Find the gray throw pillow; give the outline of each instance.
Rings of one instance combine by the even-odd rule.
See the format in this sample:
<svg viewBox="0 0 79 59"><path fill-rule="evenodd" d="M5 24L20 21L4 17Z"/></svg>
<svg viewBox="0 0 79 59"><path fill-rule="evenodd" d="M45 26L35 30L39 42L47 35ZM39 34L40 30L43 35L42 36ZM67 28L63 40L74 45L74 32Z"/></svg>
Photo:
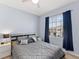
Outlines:
<svg viewBox="0 0 79 59"><path fill-rule="evenodd" d="M28 43L32 43L35 42L33 38L29 37Z"/></svg>

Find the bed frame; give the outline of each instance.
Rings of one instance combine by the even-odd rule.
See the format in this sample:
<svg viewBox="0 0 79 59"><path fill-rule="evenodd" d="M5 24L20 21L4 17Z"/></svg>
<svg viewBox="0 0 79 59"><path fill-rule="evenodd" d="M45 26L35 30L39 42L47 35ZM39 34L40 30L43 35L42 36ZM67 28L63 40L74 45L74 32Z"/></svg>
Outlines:
<svg viewBox="0 0 79 59"><path fill-rule="evenodd" d="M10 40L13 41L17 41L19 37L27 37L32 36L37 34L26 34L24 35L12 35L11 38L15 38L15 40ZM59 59L64 59L65 57L65 53L64 55ZM12 56L12 51L11 54Z"/></svg>

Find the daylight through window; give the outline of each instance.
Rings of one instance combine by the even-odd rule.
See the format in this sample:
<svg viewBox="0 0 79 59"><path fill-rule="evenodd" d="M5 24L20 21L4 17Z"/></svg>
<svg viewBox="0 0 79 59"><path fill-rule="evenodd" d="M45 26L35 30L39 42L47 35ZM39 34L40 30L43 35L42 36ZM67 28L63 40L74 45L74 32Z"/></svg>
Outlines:
<svg viewBox="0 0 79 59"><path fill-rule="evenodd" d="M50 17L49 22L49 32L52 37L63 37L63 14L59 14L61 15L55 15L57 16Z"/></svg>

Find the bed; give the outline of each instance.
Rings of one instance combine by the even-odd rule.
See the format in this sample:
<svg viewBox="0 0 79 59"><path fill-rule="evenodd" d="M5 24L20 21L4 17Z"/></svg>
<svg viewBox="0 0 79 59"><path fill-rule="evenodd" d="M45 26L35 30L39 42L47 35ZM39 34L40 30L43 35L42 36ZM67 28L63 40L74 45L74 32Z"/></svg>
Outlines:
<svg viewBox="0 0 79 59"><path fill-rule="evenodd" d="M64 57L63 58L64 54L64 53L61 48L58 47L48 43L42 41L38 41L36 42L24 45L16 44L18 45L13 46L12 51L12 59L63 59Z"/></svg>

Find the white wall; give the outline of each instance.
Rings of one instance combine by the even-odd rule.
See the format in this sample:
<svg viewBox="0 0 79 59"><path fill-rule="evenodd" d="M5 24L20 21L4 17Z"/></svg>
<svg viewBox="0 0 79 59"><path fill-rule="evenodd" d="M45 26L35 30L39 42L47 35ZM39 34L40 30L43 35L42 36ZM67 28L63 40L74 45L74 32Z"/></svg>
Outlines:
<svg viewBox="0 0 79 59"><path fill-rule="evenodd" d="M38 25L37 27L38 21L38 16L27 13L17 9L9 7L4 5L0 5L0 33L10 32L13 33L37 33L38 32L37 29Z"/></svg>
<svg viewBox="0 0 79 59"><path fill-rule="evenodd" d="M48 16L53 16L59 14L68 10L72 10L72 24L73 38L74 46L75 52L79 54L79 25L78 27L79 23L79 2L75 2L77 3L73 3L71 4L60 8L52 11L40 17L40 35L43 39L44 38L44 34L45 30L44 32L45 28L45 22L44 18ZM62 46L63 40L61 39L52 39L52 43L53 41L54 43L60 45L58 46Z"/></svg>

